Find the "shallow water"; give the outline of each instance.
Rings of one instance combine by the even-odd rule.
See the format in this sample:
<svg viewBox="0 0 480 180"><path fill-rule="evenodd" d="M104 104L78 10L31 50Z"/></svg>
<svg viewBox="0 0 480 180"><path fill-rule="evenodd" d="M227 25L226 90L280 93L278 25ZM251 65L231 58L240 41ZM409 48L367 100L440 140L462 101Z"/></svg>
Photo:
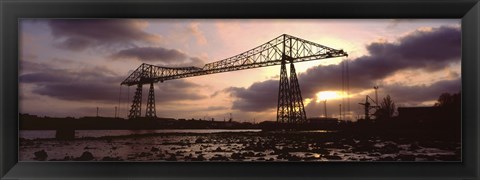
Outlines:
<svg viewBox="0 0 480 180"><path fill-rule="evenodd" d="M206 134L210 133L233 132L260 132L260 129L165 129L161 130L75 130L75 138L93 137L116 136L124 136L138 134L150 134L173 133L197 133ZM22 130L18 133L20 138L29 139L46 139L55 138L55 130Z"/></svg>
<svg viewBox="0 0 480 180"><path fill-rule="evenodd" d="M30 161L45 160L49 161L60 160L64 161L79 160L111 161L115 160L128 161L460 161L460 144L456 142L424 140L413 140L398 138L389 139L374 137L355 137L340 135L336 133L316 132L277 133L253 132L191 133L173 133L169 132L155 133L145 131L144 133L104 137L96 137L78 138L74 140L38 139L26 138L20 140L19 161ZM34 153L44 151L47 157L40 158ZM86 152L90 153L94 157L82 156Z"/></svg>

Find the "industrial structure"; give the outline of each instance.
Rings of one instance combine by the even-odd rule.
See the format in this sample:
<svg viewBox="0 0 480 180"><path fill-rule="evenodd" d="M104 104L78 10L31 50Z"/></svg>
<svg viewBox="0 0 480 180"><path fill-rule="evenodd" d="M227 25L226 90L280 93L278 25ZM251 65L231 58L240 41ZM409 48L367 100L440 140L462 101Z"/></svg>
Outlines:
<svg viewBox="0 0 480 180"><path fill-rule="evenodd" d="M377 110L381 107L379 106L377 101L372 99L369 95L366 95L365 99L365 103L358 103L363 106L364 106L364 119L366 120L370 120L371 115L375 114L373 113L371 113L370 110L373 109ZM370 100L376 105L370 105L372 104L368 101ZM377 89L376 87L375 90Z"/></svg>
<svg viewBox="0 0 480 180"><path fill-rule="evenodd" d="M346 52L328 47L290 35L284 34L272 40L257 47L232 57L218 61L206 64L202 67L164 67L143 63L124 80L120 85L133 86L137 86L136 90L128 117L131 119L136 118L141 116L142 87L145 83L150 85L145 117L149 118L156 117L155 106L154 83L183 78L226 72L271 66L280 65L280 77L278 97L277 116L277 122L286 123L303 123L307 121L302 97L295 68L293 63L308 61L339 57L348 56ZM290 75L287 74L287 64L290 64Z"/></svg>

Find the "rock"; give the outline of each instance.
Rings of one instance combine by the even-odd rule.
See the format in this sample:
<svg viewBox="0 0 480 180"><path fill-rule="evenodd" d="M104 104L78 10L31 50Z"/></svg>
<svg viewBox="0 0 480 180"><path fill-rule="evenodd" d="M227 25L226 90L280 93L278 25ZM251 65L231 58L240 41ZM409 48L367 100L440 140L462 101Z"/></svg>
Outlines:
<svg viewBox="0 0 480 180"><path fill-rule="evenodd" d="M417 145L419 144L413 143L415 144L411 144L408 149L410 151L415 151L421 148Z"/></svg>
<svg viewBox="0 0 480 180"><path fill-rule="evenodd" d="M384 157L382 157L377 160L379 161L394 161L396 160L392 157L388 156Z"/></svg>
<svg viewBox="0 0 480 180"><path fill-rule="evenodd" d="M278 155L277 158L280 159L288 159L292 156L288 153L282 153Z"/></svg>
<svg viewBox="0 0 480 180"><path fill-rule="evenodd" d="M245 159L245 158L242 154L238 153L232 153L231 158L237 160Z"/></svg>
<svg viewBox="0 0 480 180"><path fill-rule="evenodd" d="M22 142L22 146L33 146L34 145L33 141L27 140L29 139L19 138L21 139L20 142L21 144Z"/></svg>
<svg viewBox="0 0 480 180"><path fill-rule="evenodd" d="M343 159L339 156L335 155L325 155L324 157L329 160L341 160Z"/></svg>
<svg viewBox="0 0 480 180"><path fill-rule="evenodd" d="M170 157L165 160L169 161L177 161L177 159L175 155L170 155Z"/></svg>
<svg viewBox="0 0 480 180"><path fill-rule="evenodd" d="M372 159L363 157L364 158L358 159L361 161L372 161ZM392 159L393 159L393 158L392 157Z"/></svg>
<svg viewBox="0 0 480 180"><path fill-rule="evenodd" d="M180 156L184 154L185 153L187 152L183 151L176 151L175 154L176 156Z"/></svg>
<svg viewBox="0 0 480 180"><path fill-rule="evenodd" d="M311 152L321 154L327 154L330 152L328 150L321 148L317 148L319 149L315 149L311 150Z"/></svg>
<svg viewBox="0 0 480 180"><path fill-rule="evenodd" d="M353 157L351 157L347 160L354 161L358 161L358 159Z"/></svg>
<svg viewBox="0 0 480 180"><path fill-rule="evenodd" d="M140 157L146 157L151 156L154 154L146 152L142 152L137 156Z"/></svg>
<svg viewBox="0 0 480 180"><path fill-rule="evenodd" d="M386 144L385 146L379 149L379 152L383 154L394 154L399 152L399 148L396 145L392 144Z"/></svg>
<svg viewBox="0 0 480 180"><path fill-rule="evenodd" d="M70 161L74 159L73 156L65 156L63 159L63 161Z"/></svg>
<svg viewBox="0 0 480 180"><path fill-rule="evenodd" d="M204 154L201 154L195 158L192 159L192 161L205 161L206 160L203 155Z"/></svg>
<svg viewBox="0 0 480 180"><path fill-rule="evenodd" d="M226 157L221 155L216 154L218 155L216 155L208 160L212 161L228 161L230 160Z"/></svg>
<svg viewBox="0 0 480 180"><path fill-rule="evenodd" d="M96 149L97 148L86 146L85 145L84 150L92 149Z"/></svg>
<svg viewBox="0 0 480 180"><path fill-rule="evenodd" d="M313 156L307 156L309 157L304 157L303 160L306 161L311 161L319 159Z"/></svg>
<svg viewBox="0 0 480 180"><path fill-rule="evenodd" d="M396 156L397 160L404 161L414 161L416 160L415 155L411 155L401 154L397 156L397 158Z"/></svg>
<svg viewBox="0 0 480 180"><path fill-rule="evenodd" d="M73 160L73 157L71 156L66 156L62 159L51 159L48 161L69 161Z"/></svg>
<svg viewBox="0 0 480 180"><path fill-rule="evenodd" d="M302 159L300 157L293 155L291 155L287 157L288 161L299 161Z"/></svg>
<svg viewBox="0 0 480 180"><path fill-rule="evenodd" d="M157 154L156 157L163 158L165 157L165 154Z"/></svg>
<svg viewBox="0 0 480 180"><path fill-rule="evenodd" d="M253 157L255 155L254 152L245 152L241 154L245 157Z"/></svg>
<svg viewBox="0 0 480 180"><path fill-rule="evenodd" d="M353 148L352 151L355 152L373 152L373 146L371 144L365 143L358 143L360 144L356 144Z"/></svg>
<svg viewBox="0 0 480 180"><path fill-rule="evenodd" d="M45 159L49 156L48 155L45 151L46 150L42 150L40 151L34 152L35 158L33 159L41 161L47 160Z"/></svg>
<svg viewBox="0 0 480 180"><path fill-rule="evenodd" d="M102 161L121 161L123 160L119 157L112 157L106 156L102 158Z"/></svg>
<svg viewBox="0 0 480 180"><path fill-rule="evenodd" d="M195 142L196 143L203 143L206 141L202 138L197 138Z"/></svg>
<svg viewBox="0 0 480 180"><path fill-rule="evenodd" d="M89 161L94 159L93 154L87 151L83 152L81 156L77 158L74 159L77 161Z"/></svg>
<svg viewBox="0 0 480 180"><path fill-rule="evenodd" d="M253 156L257 157L261 157L266 156L265 154L260 152L261 153L257 153Z"/></svg>

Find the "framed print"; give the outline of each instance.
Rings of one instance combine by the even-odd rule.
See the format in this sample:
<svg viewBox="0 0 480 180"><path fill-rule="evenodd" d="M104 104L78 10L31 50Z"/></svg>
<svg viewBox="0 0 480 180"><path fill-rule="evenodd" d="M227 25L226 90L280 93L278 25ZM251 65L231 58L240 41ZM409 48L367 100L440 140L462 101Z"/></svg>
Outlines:
<svg viewBox="0 0 480 180"><path fill-rule="evenodd" d="M177 2L150 1L142 2L120 1L6 1L2 3L2 32L1 129L2 135L1 174L4 179L87 178L137 179L148 178L244 178L321 178L474 179L478 179L478 91L479 3L473 1L400 1L336 2L316 1L294 2L245 1Z"/></svg>

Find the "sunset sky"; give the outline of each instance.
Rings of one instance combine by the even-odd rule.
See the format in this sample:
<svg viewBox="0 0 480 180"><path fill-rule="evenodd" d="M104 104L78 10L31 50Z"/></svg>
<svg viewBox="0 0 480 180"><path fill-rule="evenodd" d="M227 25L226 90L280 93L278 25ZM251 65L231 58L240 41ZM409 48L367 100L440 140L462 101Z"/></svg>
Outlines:
<svg viewBox="0 0 480 180"><path fill-rule="evenodd" d="M203 64L225 59L258 46L283 34L287 34L337 49L344 49L350 56L300 63L295 64L308 118L323 116L323 98L327 97L328 117L338 117L340 103L347 107L346 99L342 99L342 69L339 63L344 60L349 60L350 86L350 120L362 114L362 108L358 103L364 101L366 94L375 97L373 86L378 86L379 99L389 94L398 106L432 106L440 94L446 92L455 93L461 90L461 27L459 19L416 20L340 20L271 20L238 20L216 19L207 20L187 19L63 19L22 19L20 24L19 112L45 116L66 117L96 116L96 107L100 108L99 116L114 116L115 106L119 106L119 117L127 117L135 87L120 86L121 82L142 63L176 67L191 66L203 67ZM223 121L231 112L235 121L252 121L276 120L276 112L280 66L267 67L173 80L156 84L156 109L158 117L187 118L212 118ZM142 117L145 111L148 86L144 86Z"/></svg>

